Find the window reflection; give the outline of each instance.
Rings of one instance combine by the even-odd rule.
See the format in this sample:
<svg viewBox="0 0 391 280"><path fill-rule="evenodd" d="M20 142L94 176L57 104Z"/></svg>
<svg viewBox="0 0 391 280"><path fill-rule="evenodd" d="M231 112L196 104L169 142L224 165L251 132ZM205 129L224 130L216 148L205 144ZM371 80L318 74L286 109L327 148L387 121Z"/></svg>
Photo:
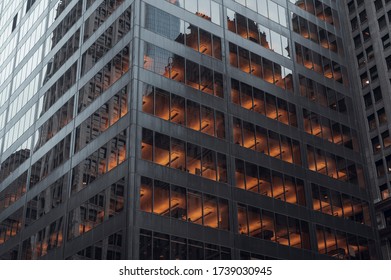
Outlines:
<svg viewBox="0 0 391 280"><path fill-rule="evenodd" d="M22 246L22 259L29 260L34 260L46 255L52 250L58 247L61 247L63 243L63 228L64 220L62 216L61 218L55 221L49 225L39 231L34 235L23 241Z"/></svg>
<svg viewBox="0 0 391 280"><path fill-rule="evenodd" d="M85 248L79 251L75 254L67 259L72 260L118 260L122 259L123 254L122 253L123 234L122 231L119 231L97 242L92 245Z"/></svg>
<svg viewBox="0 0 391 280"><path fill-rule="evenodd" d="M286 9L283 7L277 4L272 0L235 0L235 2L248 7L250 9L276 22L286 27L287 25L286 13Z"/></svg>
<svg viewBox="0 0 391 280"><path fill-rule="evenodd" d="M82 112L87 107L95 100L100 96L112 85L124 75L129 69L129 47L125 47L109 62L97 73L81 88L79 92L78 113Z"/></svg>
<svg viewBox="0 0 391 280"><path fill-rule="evenodd" d="M341 181L348 182L359 185L363 188L365 180L362 176L361 167L357 164L351 161L316 148L311 146L307 145L307 152L308 168L313 171L326 175L330 177Z"/></svg>
<svg viewBox="0 0 391 280"><path fill-rule="evenodd" d="M145 43L144 58L144 69L147 69L165 77L187 85L196 89L219 97L223 97L223 81L222 74L200 65L192 61L185 59L185 58L153 45L149 43Z"/></svg>
<svg viewBox="0 0 391 280"><path fill-rule="evenodd" d="M225 138L225 127L224 114L211 108L199 104L163 90L147 85L144 86L143 105L143 111L157 116L161 118L181 125L185 125L190 128L219 138Z"/></svg>
<svg viewBox="0 0 391 280"><path fill-rule="evenodd" d="M328 255L336 259L370 259L374 258L368 253L374 248L371 248L373 243L372 241L362 237L350 234L325 227L318 225L316 227L316 233L318 249L319 253Z"/></svg>
<svg viewBox="0 0 391 280"><path fill-rule="evenodd" d="M308 0L301 1L295 0L290 0L290 2L291 2L299 7L304 10L314 15L323 21L324 21L330 24L338 26L339 22L338 19L337 12L332 10L332 8L326 4L320 1Z"/></svg>
<svg viewBox="0 0 391 280"><path fill-rule="evenodd" d="M324 29L310 22L296 14L293 14L292 21L294 33L295 32L299 34L305 38L310 40L318 44L324 48L329 49L334 52L338 53L338 45L342 45L342 40L338 37L332 33L327 31Z"/></svg>
<svg viewBox="0 0 391 280"><path fill-rule="evenodd" d="M29 226L36 221L56 208L63 203L64 199L65 191L68 181L68 175L66 174L51 184L43 191L33 198L27 203L27 207L25 217L25 227Z"/></svg>
<svg viewBox="0 0 391 280"><path fill-rule="evenodd" d="M103 0L101 4L98 7L85 22L85 26L84 41L86 41L99 27L105 23L105 22L116 10L125 0ZM123 24L126 22L130 28L130 17L131 19L130 11L130 7L126 13L126 17L124 17L125 14L122 15L121 23ZM88 0L87 3L87 8L92 5L92 1ZM118 34L123 34L123 30L119 29L120 33ZM124 21L127 19L125 18L129 19L128 21ZM123 26L118 26L121 27Z"/></svg>
<svg viewBox="0 0 391 280"><path fill-rule="evenodd" d="M70 240L83 235L122 211L124 207L125 180L122 178L104 190L100 192L69 212L69 216L68 231L68 240Z"/></svg>
<svg viewBox="0 0 391 280"><path fill-rule="evenodd" d="M308 223L297 219L274 213L261 209L245 205L239 204L237 205L238 215L238 234L247 235L251 237L258 238L275 242L281 245L290 246L303 249L311 249L309 236Z"/></svg>
<svg viewBox="0 0 391 280"><path fill-rule="evenodd" d="M13 237L19 233L22 227L22 225L23 207L13 213L8 217L1 222L0 227L0 245L4 243L8 240Z"/></svg>
<svg viewBox="0 0 391 280"><path fill-rule="evenodd" d="M258 151L267 155L284 161L290 163L301 165L300 150L299 142L282 135L280 135L272 131L268 131L264 129L247 122L234 118L233 121L233 133L234 143L243 147Z"/></svg>
<svg viewBox="0 0 391 280"><path fill-rule="evenodd" d="M227 182L227 171L225 155L216 152L178 139L172 138L166 135L155 132L145 129L143 129L143 138L141 148L142 159L149 160L164 166L173 168L206 178L214 181Z"/></svg>
<svg viewBox="0 0 391 280"><path fill-rule="evenodd" d="M303 109L303 113L305 130L308 133L324 139L330 142L337 144L342 145L350 149L358 150L356 135L356 132L348 127L330 120L313 112Z"/></svg>
<svg viewBox="0 0 391 280"><path fill-rule="evenodd" d="M111 26L107 28L103 34L94 42L82 56L82 66L81 75L84 75L86 73L111 49L130 31L131 19L132 18L131 11L131 6L126 11L119 16ZM86 22L85 26L84 39L89 38L91 34L95 31L99 24L103 23L104 15L108 15L111 14L112 9L108 8L104 14L103 12L103 8L99 7L96 11L96 15L93 14ZM104 6L109 1L104 1L100 6ZM92 29L90 25L94 26ZM94 24L88 23L93 22Z"/></svg>
<svg viewBox="0 0 391 280"><path fill-rule="evenodd" d="M202 18L212 22L219 25L221 24L220 15L221 11L221 5L212 0L165 0L192 13Z"/></svg>
<svg viewBox="0 0 391 280"><path fill-rule="evenodd" d="M103 105L77 127L76 129L75 152L77 152L84 148L86 145L94 140L100 135L117 122L118 120L126 115L128 111L128 90L127 85L118 92Z"/></svg>
<svg viewBox="0 0 391 280"><path fill-rule="evenodd" d="M324 107L329 108L335 111L346 114L349 108L352 108L351 99L336 91L301 75L299 75L300 91L301 96L305 97L309 100Z"/></svg>
<svg viewBox="0 0 391 280"><path fill-rule="evenodd" d="M151 179L146 177L141 177L140 196L140 209L143 211L152 213L202 225L209 227L229 230L229 214L228 201L224 199L194 191L178 186L169 184L161 181Z"/></svg>
<svg viewBox="0 0 391 280"><path fill-rule="evenodd" d="M264 80L269 83L274 84L279 87L286 90L291 91L293 86L292 81L292 71L289 69L273 62L267 59L240 47L237 46L232 43L229 43L230 57L230 63L231 65L240 69L245 72L258 77Z"/></svg>
<svg viewBox="0 0 391 280"><path fill-rule="evenodd" d="M258 23L234 11L227 9L228 29L244 38L261 45L263 47L275 52L288 58L290 58L288 40L285 36L281 35ZM277 16L277 22L278 20L278 14ZM242 69L244 67L238 67Z"/></svg>
<svg viewBox="0 0 391 280"><path fill-rule="evenodd" d="M236 187L249 191L258 193L262 195L271 197L286 202L305 206L304 182L302 180L267 169L248 162L244 162L236 158L235 163L235 171Z"/></svg>
<svg viewBox="0 0 391 280"><path fill-rule="evenodd" d="M346 85L348 81L346 75L346 69L337 63L332 61L325 57L295 42L296 56L296 62L304 66L305 67L325 76L326 78L333 79L338 82Z"/></svg>
<svg viewBox="0 0 391 280"><path fill-rule="evenodd" d="M73 194L80 191L86 187L91 183L116 167L126 160L127 156L126 151L126 130L124 130L115 137L87 157L76 166L73 168L71 193Z"/></svg>
<svg viewBox="0 0 391 280"><path fill-rule="evenodd" d="M30 187L31 189L37 184L48 176L52 172L70 158L70 151L71 135L69 134L57 144L31 166Z"/></svg>
<svg viewBox="0 0 391 280"><path fill-rule="evenodd" d="M14 181L0 193L0 211L2 211L10 206L21 198L26 192L27 171L26 171ZM1 176L0 176L1 179L3 177Z"/></svg>

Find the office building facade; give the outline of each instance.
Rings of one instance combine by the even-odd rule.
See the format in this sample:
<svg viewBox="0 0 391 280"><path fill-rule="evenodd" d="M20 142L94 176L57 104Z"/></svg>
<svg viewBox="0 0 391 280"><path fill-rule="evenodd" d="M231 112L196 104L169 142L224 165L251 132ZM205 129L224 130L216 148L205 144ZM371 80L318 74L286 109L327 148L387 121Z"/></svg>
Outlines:
<svg viewBox="0 0 391 280"><path fill-rule="evenodd" d="M0 97L0 259L374 259L381 258L371 193L371 174L364 151L366 131L361 128L360 94L353 87L357 79L349 63L349 39L344 28L346 4L339 1L233 0L14 0L1 2Z"/></svg>

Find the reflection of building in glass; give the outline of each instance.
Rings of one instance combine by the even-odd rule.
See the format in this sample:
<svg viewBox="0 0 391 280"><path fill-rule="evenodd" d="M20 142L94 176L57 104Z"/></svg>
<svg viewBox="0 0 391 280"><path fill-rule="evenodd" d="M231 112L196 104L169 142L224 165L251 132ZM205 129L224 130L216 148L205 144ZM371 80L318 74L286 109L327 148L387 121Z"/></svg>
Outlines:
<svg viewBox="0 0 391 280"><path fill-rule="evenodd" d="M367 187L370 183L363 152L357 115L353 105L356 92L349 88L346 56L348 43L341 28L343 6L329 1L251 1L169 0L151 4L141 1L110 0L44 1L12 6L1 3L5 23L12 23L8 28L0 24L0 31L10 38L0 49L0 73L7 74L0 81L0 259L313 259L380 259L372 204Z"/></svg>

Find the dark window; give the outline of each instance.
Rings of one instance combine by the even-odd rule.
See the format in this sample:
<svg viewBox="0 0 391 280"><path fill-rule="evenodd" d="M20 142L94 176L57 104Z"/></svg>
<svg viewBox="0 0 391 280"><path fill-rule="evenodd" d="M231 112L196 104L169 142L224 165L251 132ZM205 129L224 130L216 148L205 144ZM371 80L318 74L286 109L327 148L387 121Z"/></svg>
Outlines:
<svg viewBox="0 0 391 280"><path fill-rule="evenodd" d="M383 162L384 161L380 160L376 162L376 166L377 176L380 177L384 176L385 174L385 172Z"/></svg>
<svg viewBox="0 0 391 280"><path fill-rule="evenodd" d="M365 95L364 98L365 106L367 110L371 105L372 107L372 103L371 94L369 93Z"/></svg>
<svg viewBox="0 0 391 280"><path fill-rule="evenodd" d="M366 10L363 10L359 15L361 24L365 22L366 20L367 22L367 15Z"/></svg>
<svg viewBox="0 0 391 280"><path fill-rule="evenodd" d="M378 102L382 100L382 94L381 89L382 88L378 87L373 90L375 102Z"/></svg>
<svg viewBox="0 0 391 280"><path fill-rule="evenodd" d="M363 64L364 66L366 61L364 55L361 51L361 53L357 55L357 62L360 68L361 66L362 68Z"/></svg>
<svg viewBox="0 0 391 280"><path fill-rule="evenodd" d="M28 12L35 2L37 0L27 0L26 10L26 14Z"/></svg>
<svg viewBox="0 0 391 280"><path fill-rule="evenodd" d="M391 68L391 55L387 57L386 58L386 64L389 71Z"/></svg>
<svg viewBox="0 0 391 280"><path fill-rule="evenodd" d="M386 35L382 37L382 42L384 50L388 48L389 46L390 48L391 42L390 44L390 39L389 34L386 34Z"/></svg>
<svg viewBox="0 0 391 280"><path fill-rule="evenodd" d="M366 51L367 60L370 61L374 58L374 54L373 47L372 46L368 47L365 51Z"/></svg>
<svg viewBox="0 0 391 280"><path fill-rule="evenodd" d="M354 17L351 21L351 30L354 31L358 28L358 21L357 17Z"/></svg>
<svg viewBox="0 0 391 280"><path fill-rule="evenodd" d="M370 38L370 33L369 28L367 28L362 32L363 36L364 42L370 39L371 37Z"/></svg>
<svg viewBox="0 0 391 280"><path fill-rule="evenodd" d="M368 71L370 71L370 75L371 81L373 81L377 79L378 77L378 73L377 68L378 67L374 66Z"/></svg>
<svg viewBox="0 0 391 280"><path fill-rule="evenodd" d="M361 47L361 43L362 45L360 35L356 35L358 36L354 37L354 40L355 48L357 48Z"/></svg>
<svg viewBox="0 0 391 280"><path fill-rule="evenodd" d="M377 112L378 117L379 121L379 125L382 125L387 123L387 117L385 111L385 109L383 108L378 111Z"/></svg>
<svg viewBox="0 0 391 280"><path fill-rule="evenodd" d="M355 5L353 1L349 2L348 5L349 13L353 13L355 10Z"/></svg>
<svg viewBox="0 0 391 280"><path fill-rule="evenodd" d="M375 0L374 2L376 10L377 11L383 8L383 5L381 0Z"/></svg>
<svg viewBox="0 0 391 280"><path fill-rule="evenodd" d="M376 120L374 114L371 115L367 118L369 127L370 131L371 130L375 129L377 127L376 122Z"/></svg>
<svg viewBox="0 0 391 280"><path fill-rule="evenodd" d="M381 30L387 26L386 19L384 15L378 19L378 21L379 29Z"/></svg>
<svg viewBox="0 0 391 280"><path fill-rule="evenodd" d="M381 136L384 148L388 148L391 144L391 138L388 130L387 130L381 134Z"/></svg>
<svg viewBox="0 0 391 280"><path fill-rule="evenodd" d="M17 13L13 19L12 27L12 31L14 31L16 27L17 23L17 18L18 14Z"/></svg>
<svg viewBox="0 0 391 280"><path fill-rule="evenodd" d="M378 136L374 137L373 139L371 139L373 151L375 153L379 152L381 149L380 140L379 142L379 137Z"/></svg>
<svg viewBox="0 0 391 280"><path fill-rule="evenodd" d="M384 212L384 216L386 223L387 226L391 226L391 210L388 210Z"/></svg>

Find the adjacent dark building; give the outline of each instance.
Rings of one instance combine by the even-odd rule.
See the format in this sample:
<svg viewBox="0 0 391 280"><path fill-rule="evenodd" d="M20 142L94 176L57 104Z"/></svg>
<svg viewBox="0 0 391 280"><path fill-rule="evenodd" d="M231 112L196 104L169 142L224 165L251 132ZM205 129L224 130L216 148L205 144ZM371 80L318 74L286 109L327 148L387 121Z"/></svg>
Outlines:
<svg viewBox="0 0 391 280"><path fill-rule="evenodd" d="M369 135L363 114L376 114L375 126L377 138L385 133L388 106L376 102L376 87L369 79L359 88L359 74L375 75L367 59L363 68L356 67L353 54L355 39L348 28L346 15L354 17L347 2L332 0L76 0L0 1L0 259L380 259L382 255L376 222L374 202L388 175L384 169L382 178L375 178L371 159L379 159L387 167L386 136L379 141L381 156L369 151ZM369 91L373 96L370 111L365 111L362 96ZM375 205L387 223L387 207L384 200ZM390 245L383 229L380 233L382 243ZM388 92L390 86L387 78L380 92ZM355 33L366 37L364 24ZM386 68L377 75L387 75Z"/></svg>
<svg viewBox="0 0 391 280"><path fill-rule="evenodd" d="M377 228L379 229L383 258L391 259L391 210L390 187L391 161L391 141L388 122L391 118L391 104L390 97L391 87L390 83L391 55L390 29L391 11L390 0L363 1L357 0L354 1L346 1L346 16L350 21L347 32L352 43L349 47L349 51L352 55L350 64L355 66L351 69L358 78L358 82L354 85L354 90L360 93L359 106L364 113L360 124L361 130L366 131L365 144L367 148L365 152L369 163L369 167L372 197L375 203Z"/></svg>

